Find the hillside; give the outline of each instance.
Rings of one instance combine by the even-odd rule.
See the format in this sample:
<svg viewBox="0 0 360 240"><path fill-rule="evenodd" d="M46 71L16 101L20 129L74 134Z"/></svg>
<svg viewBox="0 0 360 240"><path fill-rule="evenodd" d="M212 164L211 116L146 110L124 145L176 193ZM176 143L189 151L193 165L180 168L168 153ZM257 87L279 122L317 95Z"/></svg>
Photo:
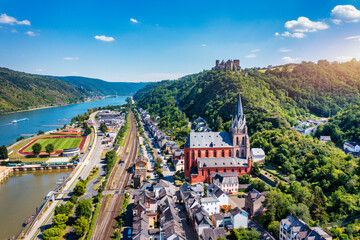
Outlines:
<svg viewBox="0 0 360 240"><path fill-rule="evenodd" d="M29 107L35 107L45 105L57 104L74 103L82 100L89 95L84 91L68 83L54 78L14 71L6 68L0 68L0 79L1 83L0 94L0 113L29 109Z"/></svg>
<svg viewBox="0 0 360 240"><path fill-rule="evenodd" d="M228 131L236 102L236 96L240 92L251 139L251 147L262 147L266 154L266 164L290 179L290 184L280 183L277 192L271 194L267 201L271 202L273 196L286 199L289 205L266 205L270 209L264 217L264 223L267 227L281 220L295 208L300 210L297 216L301 218L307 213L306 219L321 224L336 222L330 231L337 231L335 227L360 213L360 203L357 198L360 194L359 176L360 168L357 160L331 145L322 143L310 136L306 136L290 128L297 120L310 116L326 117L336 115L330 123L335 124L350 136L358 134L358 108L356 104L360 102L360 62L353 60L346 63L330 63L326 61L319 61L318 63L304 62L289 70L287 66L263 72L253 69L248 69L239 74L222 71L207 71L192 75L179 80L167 82L154 89L141 91L134 96L139 106L148 110L152 116L160 116L159 127L169 132L173 128L177 132L171 136L182 143L186 138L186 129L184 124L189 117L191 121L199 116L204 117L214 131ZM177 107L178 101L180 109L187 115L183 117Z"/></svg>
<svg viewBox="0 0 360 240"><path fill-rule="evenodd" d="M69 83L78 87L90 93L98 95L129 95L134 94L140 89L147 85L148 83L121 82L108 82L103 80L91 78L72 76L66 77L54 77L56 78Z"/></svg>

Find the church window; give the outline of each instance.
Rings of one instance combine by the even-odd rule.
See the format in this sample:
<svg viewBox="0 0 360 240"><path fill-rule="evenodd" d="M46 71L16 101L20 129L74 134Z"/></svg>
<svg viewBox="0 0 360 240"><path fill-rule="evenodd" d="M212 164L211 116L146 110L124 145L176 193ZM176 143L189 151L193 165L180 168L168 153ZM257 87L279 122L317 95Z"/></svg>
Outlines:
<svg viewBox="0 0 360 240"><path fill-rule="evenodd" d="M194 165L195 157L195 153L196 152L192 151L192 165Z"/></svg>
<svg viewBox="0 0 360 240"><path fill-rule="evenodd" d="M242 140L242 145L245 145L245 137L243 137Z"/></svg>
<svg viewBox="0 0 360 240"><path fill-rule="evenodd" d="M216 169L216 172L218 172L218 169Z"/></svg>
<svg viewBox="0 0 360 240"><path fill-rule="evenodd" d="M202 151L198 150L198 157L201 157L201 152Z"/></svg>
<svg viewBox="0 0 360 240"><path fill-rule="evenodd" d="M208 168L207 173L208 171L208 175L210 175L210 170Z"/></svg>
<svg viewBox="0 0 360 240"><path fill-rule="evenodd" d="M229 157L233 156L232 155L232 151L230 149L229 151Z"/></svg>
<svg viewBox="0 0 360 240"><path fill-rule="evenodd" d="M207 149L206 152L206 157L209 157L209 153Z"/></svg>
<svg viewBox="0 0 360 240"><path fill-rule="evenodd" d="M239 150L236 151L236 156L239 157Z"/></svg>
<svg viewBox="0 0 360 240"><path fill-rule="evenodd" d="M204 175L204 170L202 168L202 175Z"/></svg>
<svg viewBox="0 0 360 240"><path fill-rule="evenodd" d="M214 157L217 157L217 153L215 149L214 152Z"/></svg>
<svg viewBox="0 0 360 240"><path fill-rule="evenodd" d="M225 157L225 153L223 149L222 152L222 157Z"/></svg>
<svg viewBox="0 0 360 240"><path fill-rule="evenodd" d="M239 138L237 136L236 141L236 145L239 145Z"/></svg>
<svg viewBox="0 0 360 240"><path fill-rule="evenodd" d="M239 168L239 173L241 173L241 168Z"/></svg>
<svg viewBox="0 0 360 240"><path fill-rule="evenodd" d="M222 170L225 172L226 172L226 169Z"/></svg>
<svg viewBox="0 0 360 240"><path fill-rule="evenodd" d="M247 168L245 168L245 173L247 173Z"/></svg>
<svg viewBox="0 0 360 240"><path fill-rule="evenodd" d="M234 172L234 169L232 169L232 172Z"/></svg>
<svg viewBox="0 0 360 240"><path fill-rule="evenodd" d="M241 157L244 157L244 150L242 150L241 153Z"/></svg>

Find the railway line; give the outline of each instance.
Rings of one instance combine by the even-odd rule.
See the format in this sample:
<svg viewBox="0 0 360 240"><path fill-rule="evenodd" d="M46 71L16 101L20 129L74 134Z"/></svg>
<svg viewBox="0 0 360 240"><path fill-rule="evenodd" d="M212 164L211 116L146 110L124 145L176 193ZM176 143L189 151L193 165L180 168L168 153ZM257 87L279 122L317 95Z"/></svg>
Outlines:
<svg viewBox="0 0 360 240"><path fill-rule="evenodd" d="M129 169L133 164L137 154L138 146L138 142L136 125L134 116L132 112L130 112L130 117L129 134L127 139L123 148L120 152L120 156L118 161L110 175L108 183L106 190L119 190L117 194L116 192L109 201L109 196L104 196L102 200L101 205L99 216L96 222L95 228L93 233L91 239L97 240L110 239L116 225L116 217L118 217L120 213L120 208L122 203L124 199L124 194L123 190L127 189L128 184L131 174Z"/></svg>

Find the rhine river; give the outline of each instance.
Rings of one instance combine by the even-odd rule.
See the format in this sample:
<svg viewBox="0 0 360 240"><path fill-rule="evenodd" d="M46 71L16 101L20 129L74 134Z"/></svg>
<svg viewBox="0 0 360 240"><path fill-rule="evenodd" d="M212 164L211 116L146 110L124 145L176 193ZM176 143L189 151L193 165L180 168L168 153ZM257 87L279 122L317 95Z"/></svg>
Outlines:
<svg viewBox="0 0 360 240"><path fill-rule="evenodd" d="M30 216L35 213L37 207L40 207L44 201L44 197L53 189L57 186L56 182L63 177L67 176L71 170L55 170L51 171L43 171L19 173L15 173L0 186L0 240L5 240L17 235L21 231L23 222ZM107 98L103 100L89 102L58 107L41 109L9 114L0 116L0 145L9 145L14 142L23 134L35 134L40 130L45 132L52 130L69 123L72 118L87 111L87 109L95 107L101 107L109 105L120 105L125 103L126 96L122 96L115 98ZM28 118L29 120L19 122L15 124L10 124L11 121L25 118Z"/></svg>

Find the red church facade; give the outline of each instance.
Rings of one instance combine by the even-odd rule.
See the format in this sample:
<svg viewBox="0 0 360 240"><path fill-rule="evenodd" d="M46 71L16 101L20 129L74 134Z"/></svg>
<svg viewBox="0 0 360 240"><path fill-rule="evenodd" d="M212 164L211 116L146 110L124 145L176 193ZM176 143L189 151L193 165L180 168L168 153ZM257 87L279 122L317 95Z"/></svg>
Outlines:
<svg viewBox="0 0 360 240"><path fill-rule="evenodd" d="M239 175L250 174L251 165L250 154L250 145L247 130L245 116L243 113L240 94L239 96L237 105L232 119L231 132L191 132L186 142L184 151L185 159L185 178L193 183L209 181L209 178L212 173L221 172L235 172Z"/></svg>

